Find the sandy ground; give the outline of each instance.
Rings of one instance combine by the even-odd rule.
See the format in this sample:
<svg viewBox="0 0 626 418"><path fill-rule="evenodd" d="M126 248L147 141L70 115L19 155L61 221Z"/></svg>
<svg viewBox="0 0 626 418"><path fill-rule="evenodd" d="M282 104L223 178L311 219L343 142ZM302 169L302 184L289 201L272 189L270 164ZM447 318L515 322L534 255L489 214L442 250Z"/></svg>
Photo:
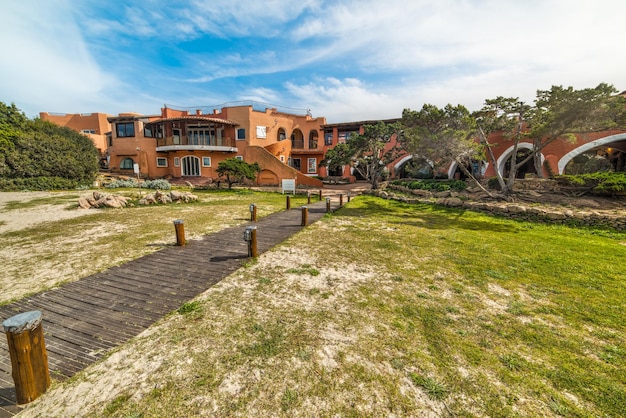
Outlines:
<svg viewBox="0 0 626 418"><path fill-rule="evenodd" d="M73 210L67 210L67 207L62 205L40 205L33 208L23 209L16 213L16 211L6 211L5 207L8 202L18 201L23 202L35 199L56 196L60 193L42 192L0 192L0 234L11 231L15 231L33 226L43 222L54 221L82 216L93 212L81 209ZM76 195L76 192L71 193Z"/></svg>

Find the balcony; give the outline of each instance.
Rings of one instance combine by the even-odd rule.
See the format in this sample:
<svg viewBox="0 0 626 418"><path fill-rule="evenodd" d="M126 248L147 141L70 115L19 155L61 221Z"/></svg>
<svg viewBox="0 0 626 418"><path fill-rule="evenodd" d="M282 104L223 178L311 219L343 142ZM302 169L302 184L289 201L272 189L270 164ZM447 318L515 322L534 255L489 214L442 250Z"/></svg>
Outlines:
<svg viewBox="0 0 626 418"><path fill-rule="evenodd" d="M212 151L237 152L236 142L234 138L199 138L184 136L174 136L156 139L156 152L162 152L186 150L189 151L197 150Z"/></svg>

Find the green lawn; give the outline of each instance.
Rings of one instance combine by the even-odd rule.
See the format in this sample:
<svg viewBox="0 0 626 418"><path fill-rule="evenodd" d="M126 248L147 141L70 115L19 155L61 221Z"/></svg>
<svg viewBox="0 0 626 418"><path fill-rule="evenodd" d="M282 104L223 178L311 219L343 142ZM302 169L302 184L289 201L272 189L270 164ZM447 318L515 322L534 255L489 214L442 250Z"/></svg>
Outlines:
<svg viewBox="0 0 626 418"><path fill-rule="evenodd" d="M80 411L89 416L139 417L174 416L351 416L358 417L403 416L508 417L513 416L622 417L626 408L626 274L626 233L517 222L461 210L406 204L363 195L247 265L109 357L68 382L55 384L53 390L25 411L33 416L53 410L68 416L68 405L82 402ZM107 387L108 399L88 394L102 392L98 382L118 382ZM150 372L136 365L142 360L150 364Z"/></svg>

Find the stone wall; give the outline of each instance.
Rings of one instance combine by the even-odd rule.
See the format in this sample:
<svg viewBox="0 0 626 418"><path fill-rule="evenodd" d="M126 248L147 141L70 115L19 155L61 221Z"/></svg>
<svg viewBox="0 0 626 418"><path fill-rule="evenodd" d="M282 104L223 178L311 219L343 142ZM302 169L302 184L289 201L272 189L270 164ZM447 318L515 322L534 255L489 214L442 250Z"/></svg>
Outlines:
<svg viewBox="0 0 626 418"><path fill-rule="evenodd" d="M476 211L509 218L530 221L583 226L606 227L622 231L626 230L626 211L583 209L565 208L530 204L489 201L479 201L473 200L466 194L452 192L432 193L422 190L412 190L398 186L388 185L385 190L370 190L370 194L411 204L435 204L448 207Z"/></svg>

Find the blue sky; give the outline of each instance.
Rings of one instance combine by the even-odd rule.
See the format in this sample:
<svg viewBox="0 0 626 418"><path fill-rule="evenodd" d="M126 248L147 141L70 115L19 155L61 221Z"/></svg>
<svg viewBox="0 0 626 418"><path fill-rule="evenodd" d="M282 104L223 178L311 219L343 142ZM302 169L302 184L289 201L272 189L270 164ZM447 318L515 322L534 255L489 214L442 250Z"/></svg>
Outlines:
<svg viewBox="0 0 626 418"><path fill-rule="evenodd" d="M363 0L247 0L172 0L110 1L78 0L4 0L0 17L0 36L3 44L0 66L0 102L14 103L31 118L41 111L65 113L120 112L158 113L164 104L185 107L210 106L246 100L299 109L311 109L313 116L324 116L329 123L400 117L404 108L419 109L424 104L463 104L472 110L480 108L485 99L509 95L531 102L537 89L548 89L553 85L592 87L604 81L626 91L626 2L622 0L396 0L377 1Z"/></svg>

